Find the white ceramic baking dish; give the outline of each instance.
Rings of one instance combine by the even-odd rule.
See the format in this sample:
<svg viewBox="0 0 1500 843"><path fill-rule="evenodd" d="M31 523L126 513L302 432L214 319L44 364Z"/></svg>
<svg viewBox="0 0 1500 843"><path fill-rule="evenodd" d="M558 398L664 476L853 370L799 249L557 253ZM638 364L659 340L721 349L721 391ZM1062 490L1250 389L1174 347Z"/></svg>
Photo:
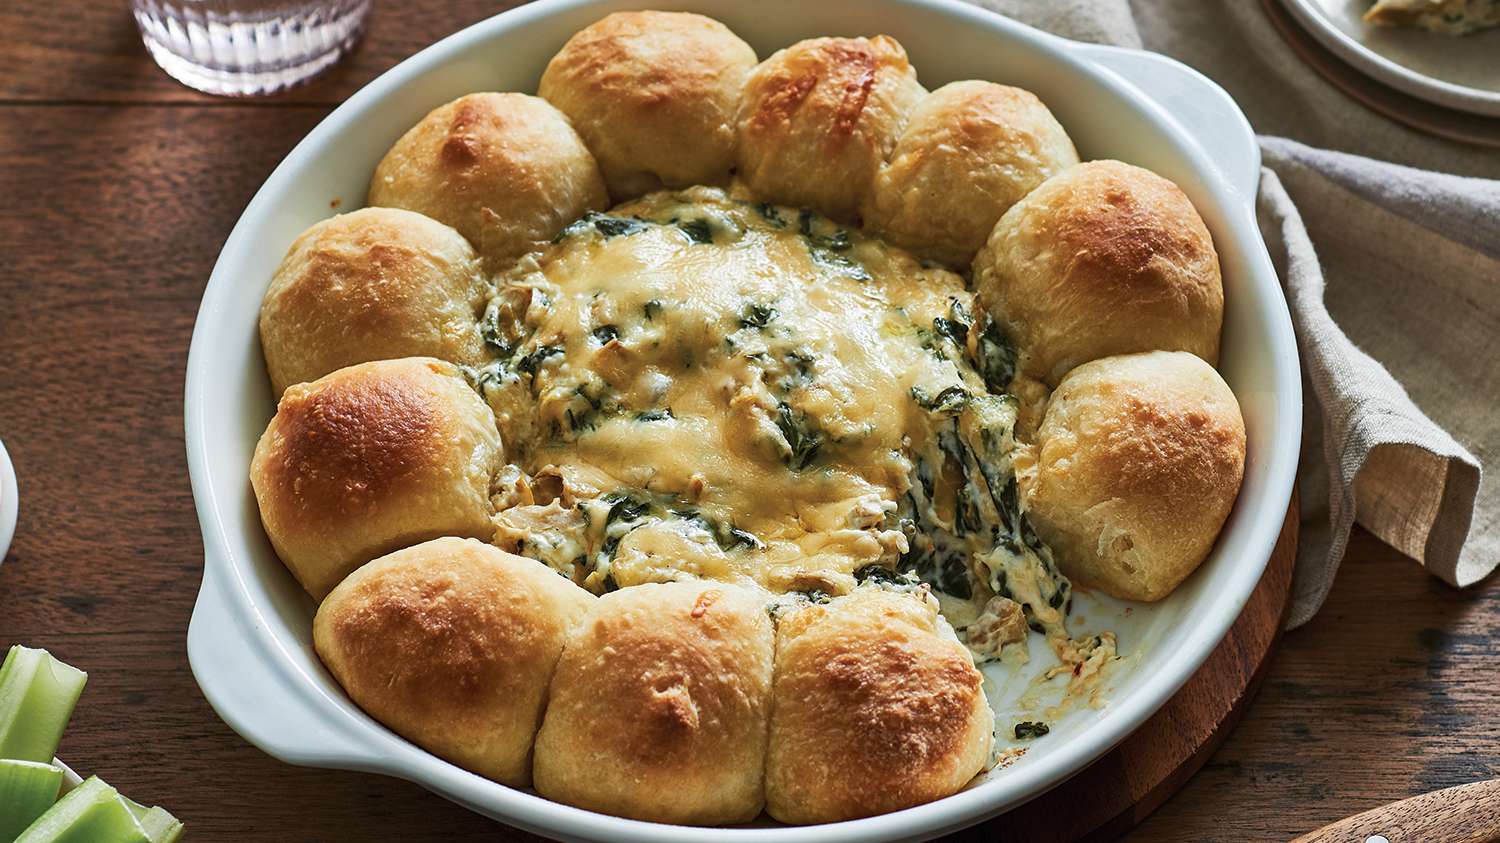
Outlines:
<svg viewBox="0 0 1500 843"><path fill-rule="evenodd" d="M458 32L393 68L335 110L290 153L252 200L226 243L206 289L193 336L186 385L186 434L191 478L204 536L205 570L187 641L192 668L207 698L228 724L265 752L292 764L370 771L409 779L489 817L545 836L572 841L828 843L924 840L994 816L1054 786L1107 752L1167 701L1213 651L1260 579L1287 510L1300 440L1301 407L1297 355L1285 303L1256 225L1254 203L1260 172L1258 146L1246 120L1226 93L1192 70L1155 54L1065 41L951 0L678 0L674 2L540 0ZM257 335L257 313L270 277L293 239L314 221L362 206L373 166L396 139L435 106L479 89L533 92L546 61L574 32L614 10L645 7L692 10L718 17L752 45L762 57L803 37L890 34L903 44L928 89L960 78L982 78L1028 88L1043 98L1071 134L1083 158L1117 158L1154 170L1180 184L1201 211L1220 251L1227 295L1221 371L1242 402L1249 437L1244 487L1213 555L1190 580L1160 604L1126 606L1107 599L1079 598L1080 629L1113 629L1132 660L1115 676L1104 705L1064 717L1020 759L949 798L891 815L827 826L792 828L768 823L722 829L668 827L591 814L493 783L434 758L368 718L348 700L312 652L310 627L315 605L281 565L263 533L247 476L252 450L274 409ZM1029 677L995 676L999 707L1012 706Z"/></svg>

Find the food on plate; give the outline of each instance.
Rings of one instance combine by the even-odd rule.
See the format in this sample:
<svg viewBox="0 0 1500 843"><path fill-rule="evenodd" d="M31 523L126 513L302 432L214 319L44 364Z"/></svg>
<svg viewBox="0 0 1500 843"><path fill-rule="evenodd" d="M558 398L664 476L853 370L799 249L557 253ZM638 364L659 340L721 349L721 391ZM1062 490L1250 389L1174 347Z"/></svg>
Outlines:
<svg viewBox="0 0 1500 843"><path fill-rule="evenodd" d="M985 81L969 80L945 84L915 104L887 163L882 164L860 212L866 229L890 243L950 267L967 269L1005 211L1045 180L1080 162L1072 141L1047 107L1030 91Z"/></svg>
<svg viewBox="0 0 1500 843"><path fill-rule="evenodd" d="M552 677L565 637L597 599L534 560L514 556L478 540L443 537L405 548L365 564L340 583L320 605L313 624L315 651L353 701L381 722L441 758L512 787L530 785L532 743L541 722Z"/></svg>
<svg viewBox="0 0 1500 843"><path fill-rule="evenodd" d="M986 767L993 737L994 715L982 689L983 676L938 609L936 600L924 592L907 593L866 585L843 595L786 609L778 615L776 666L766 777L767 814L794 825L835 822L912 807L955 792Z"/></svg>
<svg viewBox="0 0 1500 843"><path fill-rule="evenodd" d="M734 165L734 120L745 78L758 61L753 50L720 22L696 14L648 11L614 13L575 34L549 62L540 82L537 94L567 115L598 163L613 197L618 201L663 188L680 189L696 185L728 184Z"/></svg>
<svg viewBox="0 0 1500 843"><path fill-rule="evenodd" d="M1218 257L1208 230L1190 201L1175 184L1149 171L1119 161L1090 161L1071 168L1045 181L1005 213L974 261L974 286L983 307L1026 356L1021 373L1053 387L1072 367L1103 356L1158 349L1190 351L1213 365L1217 363L1223 308L1223 292Z"/></svg>
<svg viewBox="0 0 1500 843"><path fill-rule="evenodd" d="M280 558L306 590L320 601L346 576L375 557L440 536L491 538L494 532L491 484L504 464L502 443L492 414L452 364L426 357L357 364L287 390L253 454L250 474L264 527Z"/></svg>
<svg viewBox="0 0 1500 843"><path fill-rule="evenodd" d="M914 106L926 93L900 44L885 35L872 38L812 38L779 51L755 67L745 85L737 117L739 175L753 195L772 203L812 208L841 222L851 221L872 188L874 176L894 148L902 126Z"/></svg>
<svg viewBox="0 0 1500 843"><path fill-rule="evenodd" d="M358 594L370 616L426 630L420 647L369 623L347 638L411 671L491 648L492 610L465 599L418 601L378 574L415 544L430 563L432 540L506 559L588 604L561 600L525 681L550 699L535 738L533 782L544 797L603 813L676 824L735 824L764 813L790 824L831 822L906 808L954 793L1017 745L997 732L981 666L1010 671L1042 641L1063 698L1051 711L1101 703L1119 656L1113 632L1070 630L1074 584L1157 600L1203 560L1237 491L1244 435L1232 394L1204 387L1216 361L1223 302L1217 257L1205 226L1181 191L1158 175L1117 161L1081 162L1065 130L1033 94L989 82L954 82L928 94L893 38L811 38L761 61L723 25L690 13L614 14L572 37L546 68L539 95L474 93L434 110L379 162L368 197L453 228L475 248L487 300L475 309L464 272L433 271L431 299L474 314L455 344L419 347L424 356L358 363L288 387L251 464L266 533L292 573L318 601L320 630ZM386 694L346 681L321 631L318 652L368 713L425 747L503 782L525 783L515 759L536 725L509 726L505 767L481 769L454 751L485 743L404 694L392 715ZM267 341L310 354L342 342L337 312L301 336L300 313L274 288L261 315ZM1197 496L1168 536L1150 497L1165 483ZM1135 543L1096 564L1076 552L1108 530ZM326 290L308 300L353 309L371 294ZM1121 418L1091 416L1090 394L1137 409ZM413 673L432 688L465 688L464 680ZM338 284L339 272L303 273L306 284ZM1117 466L1129 449L1171 454ZM366 360L387 356L389 338L368 341ZM430 650L413 665L396 652Z"/></svg>
<svg viewBox="0 0 1500 843"><path fill-rule="evenodd" d="M1364 16L1365 20L1388 27L1420 29L1442 34L1461 35L1500 25L1500 0L1378 0Z"/></svg>
<svg viewBox="0 0 1500 843"><path fill-rule="evenodd" d="M1235 397L1214 368L1187 352L1158 351L1097 359L1071 370L1052 394L1031 456L1016 457L1022 504L1036 530L1051 549L1057 565L1077 586L1094 587L1121 599L1156 601L1167 595L1205 559L1237 495L1244 469L1245 429Z"/></svg>
<svg viewBox="0 0 1500 843"><path fill-rule="evenodd" d="M718 825L751 821L763 810L766 737L770 713L774 633L765 591L699 580L647 584L604 594L572 628L562 652L536 747L535 787L544 796L577 807L640 820L675 824Z"/></svg>
<svg viewBox="0 0 1500 843"><path fill-rule="evenodd" d="M421 213L458 230L483 256L498 260L515 259L536 241L549 239L586 212L606 208L609 199L598 164L564 115L544 100L524 94L483 92L467 95L433 110L399 140L377 165L368 194L369 205L402 208Z"/></svg>
<svg viewBox="0 0 1500 843"><path fill-rule="evenodd" d="M408 357L433 357L461 365L479 366L489 358L477 323L493 290L474 249L457 231L422 214L393 208L364 208L315 224L297 239L273 278L261 312L261 341L275 396L291 385L313 381L338 369L361 362Z"/></svg>

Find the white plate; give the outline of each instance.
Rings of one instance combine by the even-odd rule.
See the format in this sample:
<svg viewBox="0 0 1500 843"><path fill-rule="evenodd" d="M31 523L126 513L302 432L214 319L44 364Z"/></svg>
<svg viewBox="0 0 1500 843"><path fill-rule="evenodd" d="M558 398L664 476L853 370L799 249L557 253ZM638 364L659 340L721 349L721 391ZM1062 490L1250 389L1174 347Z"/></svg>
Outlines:
<svg viewBox="0 0 1500 843"><path fill-rule="evenodd" d="M0 442L0 561L2 563L13 538L18 516L18 485L12 462L2 442Z"/></svg>
<svg viewBox="0 0 1500 843"><path fill-rule="evenodd" d="M1400 91L1438 105L1485 116L1500 117L1500 27L1464 36L1452 36L1417 30L1395 29L1366 22L1361 17L1373 4L1373 0L1281 0L1313 37L1349 64L1377 80Z"/></svg>
<svg viewBox="0 0 1500 843"><path fill-rule="evenodd" d="M289 763L378 772L414 781L464 806L518 828L569 841L765 841L771 843L922 840L955 830L1012 808L1080 771L1125 738L1171 697L1213 651L1253 591L1275 544L1291 492L1300 439L1301 398L1297 356L1286 305L1253 216L1260 155L1249 124L1225 92L1182 64L1152 54L1063 41L954 0L674 0L539 0L466 29L398 65L337 108L292 151L252 200L226 243L206 289L193 336L186 382L186 434L190 473L206 546L204 578L188 635L189 660L206 697L228 724L263 750ZM397 138L435 106L476 90L533 91L547 60L574 32L614 10L648 7L695 10L721 19L766 57L775 49L814 36L890 34L902 42L928 88L959 78L985 78L1029 88L1049 104L1086 158L1114 157L1153 169L1180 184L1200 209L1220 251L1227 300L1220 369L1242 403L1249 440L1245 484L1215 552L1198 572L1163 603L1128 607L1105 600L1078 599L1083 628L1116 630L1123 650L1139 654L1114 680L1105 705L1062 718L1022 759L949 798L882 817L818 827L683 828L641 823L577 810L478 777L432 757L376 723L354 706L312 653L310 629L314 606L277 558L261 528L247 476L253 448L274 410L257 335L257 311L272 274L293 239L317 220L361 206L374 165ZM1006 709L1024 682L994 675Z"/></svg>

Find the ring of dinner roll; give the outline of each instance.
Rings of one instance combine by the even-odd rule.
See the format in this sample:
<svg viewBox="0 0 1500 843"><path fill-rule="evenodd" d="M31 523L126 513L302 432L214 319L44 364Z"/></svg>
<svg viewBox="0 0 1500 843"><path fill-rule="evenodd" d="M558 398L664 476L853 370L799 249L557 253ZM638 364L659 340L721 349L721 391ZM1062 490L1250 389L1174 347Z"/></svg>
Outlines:
<svg viewBox="0 0 1500 843"><path fill-rule="evenodd" d="M397 551L367 563L339 584L320 605L314 620L314 650L353 701L378 721L440 758L504 784L520 787L530 783L532 743L541 721L553 672L567 632L597 598L540 562L510 554L477 540L443 537Z"/></svg>
<svg viewBox="0 0 1500 843"><path fill-rule="evenodd" d="M968 268L1004 212L1048 178L1080 162L1070 137L1043 103L1029 91L985 81L969 80L942 85L917 103L899 137L889 163L881 167L860 212L867 229L892 244L953 268Z"/></svg>
<svg viewBox="0 0 1500 843"><path fill-rule="evenodd" d="M925 94L901 44L886 36L871 38L824 38L805 40L772 55L753 70L746 82L737 120L737 157L740 177L753 195L767 202L815 209L842 222L852 220L872 187L878 168L892 152L909 113Z"/></svg>
<svg viewBox="0 0 1500 843"><path fill-rule="evenodd" d="M282 397L258 444L250 473L266 534L295 579L318 601L313 648L353 701L378 721L448 762L572 807L649 822L711 826L753 821L760 814L791 824L830 823L887 813L953 795L985 771L996 738L983 675L925 587L824 587L799 563L765 577L772 591L841 591L838 597L781 594L704 579L632 584L631 568L695 539L645 526L614 536L609 565L580 588L546 564L501 550L555 537L563 516L593 517L564 500L569 465L509 466L497 424L539 425L582 395L526 395L488 405L464 377L490 360L479 325L521 337L548 291L527 281L498 297L490 276L545 245L577 220L641 193L728 184L734 199L807 208L973 276L973 293L1020 355L1014 459L1021 507L1061 570L1079 585L1127 599L1159 600L1203 561L1234 501L1243 474L1245 429L1233 396L1214 370L1224 305L1217 253L1188 197L1165 178L1113 160L1081 163L1065 129L1031 93L989 82L955 82L927 94L900 44L890 38L820 38L797 43L757 64L754 50L719 22L692 13L618 12L577 33L542 74L537 94L471 93L431 111L384 156L369 186L368 209L316 224L292 246L262 308L262 340L274 389ZM586 475L601 491L622 482L602 471ZM595 315L601 327L616 327L603 299ZM987 324L969 331L971 354Z"/></svg>
<svg viewBox="0 0 1500 843"><path fill-rule="evenodd" d="M1246 447L1245 428L1236 398L1214 368L1197 356L1185 352L1159 351L1097 359L1073 369L1053 392L1037 436L1034 459L1017 456L1015 469L1024 506L1038 535L1051 547L1057 567L1077 585L1096 588L1121 599L1155 601L1167 595L1200 565L1210 551L1238 493L1243 474Z"/></svg>
<svg viewBox="0 0 1500 843"><path fill-rule="evenodd" d="M1053 387L1072 367L1100 357L1159 349L1190 351L1213 365L1217 362L1223 311L1223 293L1219 262L1208 230L1186 195L1174 183L1145 169L1116 161L1083 162L1045 181L1004 213L973 263L974 288L981 305L1026 355L1021 373Z"/></svg>
<svg viewBox="0 0 1500 843"><path fill-rule="evenodd" d="M663 188L680 189L695 185L727 184L734 165L734 118L745 79L758 60L752 48L721 23L698 14L651 11L617 12L576 33L550 61L540 81L538 95L565 113L597 161L615 201Z"/></svg>
<svg viewBox="0 0 1500 843"><path fill-rule="evenodd" d="M775 680L766 773L767 814L795 825L834 822L896 811L953 794L985 768L993 738L994 716L982 688L983 677L938 610L935 599L865 587L828 601L785 613L778 620Z"/></svg>
<svg viewBox="0 0 1500 843"><path fill-rule="evenodd" d="M602 595L569 634L555 673L546 715L536 741L534 783L541 795L569 805L633 819L674 824L716 825L750 821L760 812L764 801L763 776L775 637L762 591L700 580L639 585Z"/></svg>
<svg viewBox="0 0 1500 843"><path fill-rule="evenodd" d="M425 356L469 366L480 366L488 357L478 323L491 290L472 245L453 229L421 214L394 208L365 208L316 223L298 237L274 275L260 314L260 337L275 396L293 384L309 382L343 367L373 360Z"/></svg>
<svg viewBox="0 0 1500 843"><path fill-rule="evenodd" d="M265 530L282 561L307 591L319 601L348 574L373 558L435 537L454 536L490 539L494 532L490 485L504 463L502 442L492 413L452 364L426 357L357 364L287 390L255 450L251 464L251 479Z"/></svg>
<svg viewBox="0 0 1500 843"><path fill-rule="evenodd" d="M485 93L469 94L434 109L394 144L377 166L368 191L368 205L402 208L421 213L456 229L485 256L500 261L516 258L540 241L548 241L589 210L604 210L609 198L598 165L563 113L542 99L520 93Z"/></svg>

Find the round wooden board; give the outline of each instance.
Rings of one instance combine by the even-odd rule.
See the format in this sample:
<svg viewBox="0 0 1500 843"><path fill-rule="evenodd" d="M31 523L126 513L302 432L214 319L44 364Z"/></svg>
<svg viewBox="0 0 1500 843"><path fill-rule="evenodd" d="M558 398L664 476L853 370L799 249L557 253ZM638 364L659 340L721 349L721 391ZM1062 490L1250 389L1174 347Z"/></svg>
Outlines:
<svg viewBox="0 0 1500 843"><path fill-rule="evenodd" d="M1261 684L1285 627L1298 537L1298 500L1294 494L1277 544L1263 576L1234 625L1201 669L1143 726L1097 762L1054 789L1012 811L942 839L943 843L1076 843L1104 843L1123 835L1169 798L1201 767L1230 733Z"/></svg>

